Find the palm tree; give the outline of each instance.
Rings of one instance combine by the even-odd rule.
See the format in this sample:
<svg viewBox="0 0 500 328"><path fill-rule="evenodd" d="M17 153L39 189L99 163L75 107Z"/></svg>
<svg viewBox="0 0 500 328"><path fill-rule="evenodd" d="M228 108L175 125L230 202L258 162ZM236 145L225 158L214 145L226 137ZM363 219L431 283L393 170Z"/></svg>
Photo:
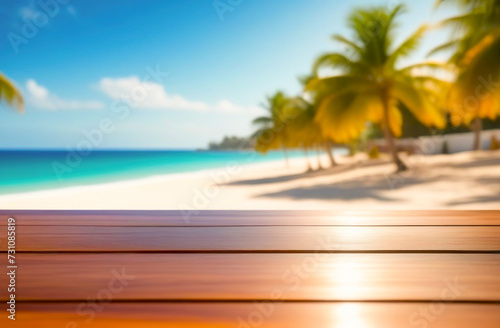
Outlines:
<svg viewBox="0 0 500 328"><path fill-rule="evenodd" d="M325 137L339 143L348 143L358 138L364 129L367 121L380 124L383 129L388 148L398 171L406 170L407 166L400 160L393 137L401 135L402 117L399 107L403 103L418 120L428 126L444 127L445 120L437 105L438 95L438 87L443 87L445 82L425 74L416 75L415 71L433 65L424 63L401 68L397 65L416 48L426 29L422 27L397 47L394 43L395 19L402 13L403 5L390 10L380 7L373 7L367 10L357 10L349 17L349 25L353 32L354 38L350 39L335 34L332 38L347 48L344 52L326 54L317 59L314 70L324 67L335 69L335 75L314 79L308 83L306 90L313 92L318 100L318 110L315 119L321 127Z"/></svg>
<svg viewBox="0 0 500 328"><path fill-rule="evenodd" d="M278 90L274 95L267 98L267 104L264 105L269 115L258 117L253 120L252 124L258 127L252 136L256 141L255 144L255 149L260 152L265 153L270 150L283 148L288 167L288 159L287 150L290 146L292 141L289 131L287 129L288 124L293 117L293 113L288 105L289 99L284 92Z"/></svg>
<svg viewBox="0 0 500 328"><path fill-rule="evenodd" d="M337 165L332 154L332 144L330 140L325 139L321 131L321 128L315 119L317 108L316 99L306 100L303 95L290 99L289 106L294 114L291 124L291 133L298 142L295 146L297 147L301 147L307 152L309 149L316 148L318 152L318 148L324 148L329 158L332 167ZM298 79L305 89L308 83L317 77L313 74L300 76ZM321 168L321 163L318 159L318 167Z"/></svg>
<svg viewBox="0 0 500 328"><path fill-rule="evenodd" d="M456 80L450 89L448 101L452 122L455 126L463 124L471 127L474 132L474 150L479 150L481 145L482 119L489 118L493 120L500 114L500 0L438 0L437 5L451 3L464 9L464 14L444 20L441 25L454 27L454 31L452 40L434 49L430 54L451 49L453 53L450 58L450 62L454 64L458 70Z"/></svg>
<svg viewBox="0 0 500 328"><path fill-rule="evenodd" d="M289 124L289 134L291 138L292 146L296 148L303 148L306 153L311 149L316 148L322 141L322 136L318 125L314 119L316 111L315 110L314 105L307 101L303 97L300 96L290 99L288 106L293 109L294 113L296 113Z"/></svg>
<svg viewBox="0 0 500 328"><path fill-rule="evenodd" d="M320 126L315 119L317 106L312 102L308 101L301 96L290 99L289 105L292 109L294 113L294 117L290 122L290 126L289 128L291 137L294 142L293 146L302 148L306 151L315 148L318 152L320 148L325 150L329 156L331 166L335 166L336 164L335 160L331 152L331 143L323 137ZM318 159L318 167L321 168L321 163Z"/></svg>
<svg viewBox="0 0 500 328"><path fill-rule="evenodd" d="M20 92L10 80L4 75L0 72L0 103L3 101L8 105L16 109L21 112L24 110L24 103L23 98Z"/></svg>

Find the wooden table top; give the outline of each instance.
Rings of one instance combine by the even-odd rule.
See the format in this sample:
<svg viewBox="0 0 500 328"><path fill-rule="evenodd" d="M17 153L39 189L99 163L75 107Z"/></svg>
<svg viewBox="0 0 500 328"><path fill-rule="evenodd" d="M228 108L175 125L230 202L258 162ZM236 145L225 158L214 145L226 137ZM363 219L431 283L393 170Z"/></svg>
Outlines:
<svg viewBox="0 0 500 328"><path fill-rule="evenodd" d="M349 327L500 327L500 211L387 211L383 212L287 211L202 211L195 213L176 211L10 211L0 210L2 264L7 265L7 217L16 218L17 310L15 323L8 319L5 309L0 320L1 327L90 327L242 327ZM0 297L3 305L8 299L7 286L10 278L4 274L0 276Z"/></svg>

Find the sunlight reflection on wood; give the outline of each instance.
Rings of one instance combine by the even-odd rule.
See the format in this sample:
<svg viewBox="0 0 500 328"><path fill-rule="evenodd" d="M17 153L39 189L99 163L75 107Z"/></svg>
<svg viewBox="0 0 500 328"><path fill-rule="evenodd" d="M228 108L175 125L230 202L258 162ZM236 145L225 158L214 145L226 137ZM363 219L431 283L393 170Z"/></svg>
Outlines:
<svg viewBox="0 0 500 328"><path fill-rule="evenodd" d="M373 327L368 321L364 319L364 314L361 307L357 304L351 303L344 303L336 307L334 313L332 317L332 327L339 328L364 328Z"/></svg>

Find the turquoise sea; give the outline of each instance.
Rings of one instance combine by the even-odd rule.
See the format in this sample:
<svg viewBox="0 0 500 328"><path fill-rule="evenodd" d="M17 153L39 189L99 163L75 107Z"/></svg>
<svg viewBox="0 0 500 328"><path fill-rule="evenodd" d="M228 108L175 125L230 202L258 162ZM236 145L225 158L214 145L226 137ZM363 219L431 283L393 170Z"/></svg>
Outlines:
<svg viewBox="0 0 500 328"><path fill-rule="evenodd" d="M223 167L234 164L241 165L284 159L284 152L271 152L265 155L249 151L121 151L94 151L84 156L63 150L47 151L26 151L0 151L0 194L5 194L65 187L69 186L84 185L147 177L162 174L183 173ZM301 151L289 152L289 158L304 156Z"/></svg>

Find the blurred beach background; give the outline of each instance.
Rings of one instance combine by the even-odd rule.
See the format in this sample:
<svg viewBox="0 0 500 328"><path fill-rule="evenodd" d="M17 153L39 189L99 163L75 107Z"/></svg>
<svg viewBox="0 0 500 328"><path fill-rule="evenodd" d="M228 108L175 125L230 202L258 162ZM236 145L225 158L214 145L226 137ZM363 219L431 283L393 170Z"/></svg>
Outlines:
<svg viewBox="0 0 500 328"><path fill-rule="evenodd" d="M339 156L339 167L306 173L307 164L304 156L292 156L287 167L280 153L248 162L249 154L188 154L180 155L189 158L213 158L207 163L197 162L195 171L186 171L188 167L181 167L177 173L168 173L175 165L157 163L171 156L178 156L178 152L153 154L148 153L142 156L142 162L128 167L117 161L131 155L120 152L107 156L108 166L100 165L98 170L82 171L81 175L61 184L50 173L43 182L45 167L39 171L33 170L31 175L36 180L18 179L25 183L1 187L8 192L0 196L0 207L6 209L156 209L186 210L186 215L196 215L199 210L222 209L282 209L298 209L361 211L368 210L471 209L498 209L500 198L500 153L480 152L466 152L450 155L414 156L415 168L404 175L394 175L393 165L389 159L369 160L362 153L353 157ZM324 166L328 165L328 158L324 155L320 157ZM89 170L96 163L87 163ZM112 169L112 174L106 173L107 169ZM210 169L211 164L220 167ZM141 155L131 154L137 159Z"/></svg>
<svg viewBox="0 0 500 328"><path fill-rule="evenodd" d="M43 5L35 1L5 2L0 5L0 25L5 33L0 52L0 209L162 209L185 210L188 214L207 209L336 209L347 210L394 209L500 209L500 8L497 0L436 1L272 1L124 1L119 4L76 1Z"/></svg>

